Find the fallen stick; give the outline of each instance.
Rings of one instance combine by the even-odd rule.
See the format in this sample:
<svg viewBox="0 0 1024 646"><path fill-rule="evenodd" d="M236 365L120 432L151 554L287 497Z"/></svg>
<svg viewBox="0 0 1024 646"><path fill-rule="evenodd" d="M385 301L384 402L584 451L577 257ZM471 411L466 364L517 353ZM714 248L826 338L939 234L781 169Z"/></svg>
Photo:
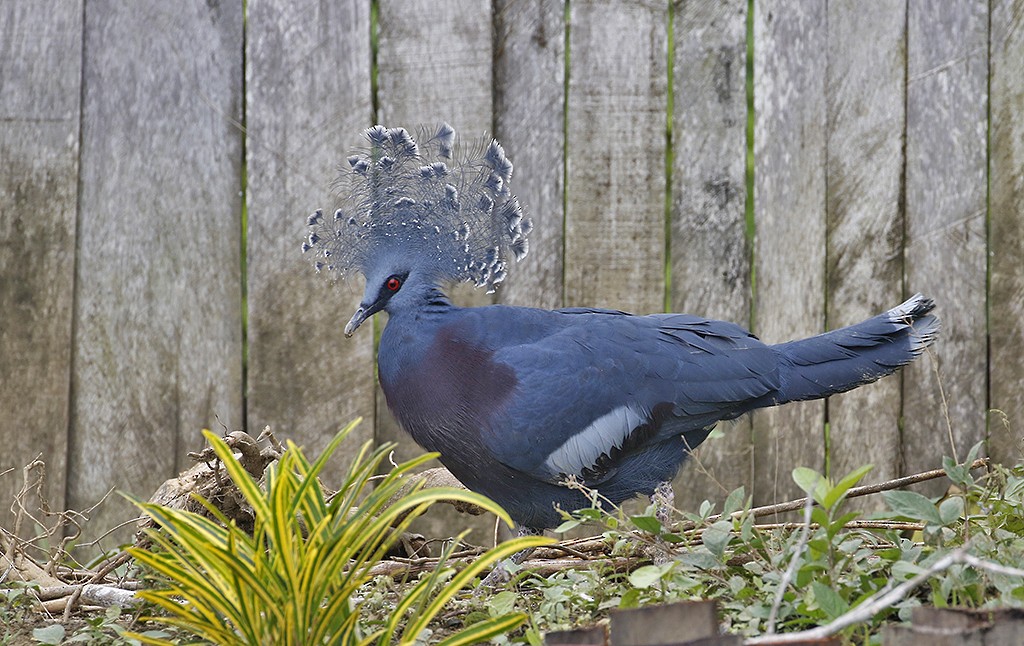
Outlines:
<svg viewBox="0 0 1024 646"><path fill-rule="evenodd" d="M942 477L946 475L945 469L936 469L869 485L851 488L845 497L850 498L858 497L895 489L899 489L906 486ZM806 498L800 498L779 503L733 512L730 517L735 518L748 514L758 517L802 509L805 504ZM970 469L972 470L986 466L989 462L988 458L979 458L971 464ZM706 522L711 523L721 519L723 515L719 514L708 518Z"/></svg>

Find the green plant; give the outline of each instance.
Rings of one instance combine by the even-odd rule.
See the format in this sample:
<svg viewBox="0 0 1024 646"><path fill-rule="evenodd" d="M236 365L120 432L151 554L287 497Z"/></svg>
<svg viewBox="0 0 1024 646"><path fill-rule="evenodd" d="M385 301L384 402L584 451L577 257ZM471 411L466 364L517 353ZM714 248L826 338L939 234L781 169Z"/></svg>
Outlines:
<svg viewBox="0 0 1024 646"><path fill-rule="evenodd" d="M142 591L138 595L162 608L169 616L147 618L172 625L219 644L413 644L447 601L489 566L519 550L550 543L544 537L526 537L500 544L454 575L443 569L444 562L405 591L388 619L371 631L360 625L361 604L355 598L358 589L370 579L370 571L410 522L439 500L462 500L479 506L510 522L504 511L485 497L463 490L443 488L419 489L401 494L405 475L434 456L428 454L401 464L369 486L393 446L386 444L374 449L365 444L350 467L339 492L328 501L316 480L328 459L359 420L342 430L313 465L292 442L278 463L267 469L262 488L247 474L224 442L210 432L203 433L255 514L255 528L251 536L230 523L207 501L200 501L215 519L137 501L138 506L156 521L159 529L147 531L154 545L153 549L132 548L133 557L164 577L161 588ZM477 643L513 629L524 621L523 614L509 613L478 622L440 642L447 645ZM159 645L171 642L143 635L132 635L143 642Z"/></svg>
<svg viewBox="0 0 1024 646"><path fill-rule="evenodd" d="M602 619L610 610L683 600L717 599L723 625L731 632L750 637L762 636L772 624L779 633L808 630L859 615L834 631L845 644L880 644L880 628L889 622L909 620L912 609L922 604L987 608L1024 607L1024 579L1018 574L1024 551L1024 464L1008 468L990 464L987 473L971 467L980 447L974 447L964 463L943 460L951 494L934 500L907 490L879 493L889 509L858 515L845 502L870 467L861 467L835 482L809 469L795 469L793 477L816 504L795 520L759 523L757 519L776 513L770 507L755 509L743 489L734 490L725 500L719 515L707 500L696 513L684 513L674 528L661 526L651 509L633 516L610 506L574 512L560 530L592 522L604 527L605 561L589 558L586 570L557 572L544 578L526 574L515 608L531 612L530 625L535 632L582 627ZM866 614L876 597L920 575L926 579ZM671 560L651 563L649 549L659 541L677 545ZM957 553L973 559L939 567Z"/></svg>

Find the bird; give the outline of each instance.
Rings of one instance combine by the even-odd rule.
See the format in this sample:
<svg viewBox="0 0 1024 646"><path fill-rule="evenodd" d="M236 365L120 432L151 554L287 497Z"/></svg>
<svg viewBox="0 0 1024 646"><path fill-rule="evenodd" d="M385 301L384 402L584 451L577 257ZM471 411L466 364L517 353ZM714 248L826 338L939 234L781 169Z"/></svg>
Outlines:
<svg viewBox="0 0 1024 646"><path fill-rule="evenodd" d="M591 506L590 490L614 505L637 496L665 492L682 464L718 423L763 408L839 394L891 374L921 355L940 331L932 300L918 294L885 312L861 322L812 337L768 345L737 324L678 313L633 314L611 309L576 307L551 310L497 304L478 307L457 307L445 292L450 284L466 281L492 292L506 277L511 263L527 256L532 225L511 191L513 164L496 140L463 141L449 124L416 132L377 125L364 132L368 146L349 157L338 182L339 202L333 214L318 210L308 217L303 252L312 253L315 270L343 278L357 272L365 277L365 293L343 331L347 338L380 310L389 315L378 345L378 376L389 410L417 444L439 455L440 462L465 486L498 502L515 522L518 534L537 534L561 524L564 513Z"/></svg>

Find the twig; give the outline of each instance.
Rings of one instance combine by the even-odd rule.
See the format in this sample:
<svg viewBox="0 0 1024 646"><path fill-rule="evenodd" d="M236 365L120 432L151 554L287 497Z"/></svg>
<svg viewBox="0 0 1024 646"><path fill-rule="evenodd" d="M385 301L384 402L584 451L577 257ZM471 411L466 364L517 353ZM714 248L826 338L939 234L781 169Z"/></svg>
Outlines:
<svg viewBox="0 0 1024 646"><path fill-rule="evenodd" d="M1024 569L1013 568L981 559L967 553L966 547L961 547L943 556L925 570L906 581L888 589L884 589L873 595L859 605L827 624L808 630L790 633L765 635L744 640L745 646L768 643L779 644L820 640L835 634L852 625L866 621L879 612L889 608L895 603L908 595L912 590L931 577L955 564L965 564L975 568L1006 575L1024 577Z"/></svg>
<svg viewBox="0 0 1024 646"><path fill-rule="evenodd" d="M121 565L131 560L131 555L126 551L122 551L115 556L109 559L90 579L87 583L92 584L101 582L109 573Z"/></svg>
<svg viewBox="0 0 1024 646"><path fill-rule="evenodd" d="M767 622L766 633L771 634L775 633L777 614L783 600L784 594L797 569L800 559L809 539L812 512L814 504L812 496L806 496L804 510L804 521L799 540L794 550L789 564L779 584Z"/></svg>
<svg viewBox="0 0 1024 646"><path fill-rule="evenodd" d="M847 493L847 498L852 498L900 488L913 484L946 476L945 469L936 469L875 484L851 488ZM806 503L806 498L800 498L780 503L753 508L748 511L738 511L731 514L732 518L740 517L748 513L756 517L764 516L801 509ZM971 464L971 470L987 466L989 458L979 458ZM709 517L706 522L711 523L721 519L722 514Z"/></svg>
<svg viewBox="0 0 1024 646"><path fill-rule="evenodd" d="M964 553L961 560L964 563L978 569L983 569L992 572L1009 576L1024 577L1024 569L1015 568L984 560L969 554Z"/></svg>
<svg viewBox="0 0 1024 646"><path fill-rule="evenodd" d="M829 623L812 629L790 633L765 635L744 640L744 646L766 643L779 644L820 640L839 632L849 626L866 621L882 610L889 608L896 602L904 598L915 588L929 578L958 562L962 562L964 549L960 548L937 560L932 566L908 580L889 589L884 589L873 595L858 606Z"/></svg>
<svg viewBox="0 0 1024 646"><path fill-rule="evenodd" d="M844 529L878 529L898 531L922 531L925 527L925 523L921 522L875 520L851 520L844 525ZM776 529L796 529L803 526L803 523L787 522L779 523L759 524L753 525L754 529L762 531ZM818 523L811 523L812 530L821 528Z"/></svg>

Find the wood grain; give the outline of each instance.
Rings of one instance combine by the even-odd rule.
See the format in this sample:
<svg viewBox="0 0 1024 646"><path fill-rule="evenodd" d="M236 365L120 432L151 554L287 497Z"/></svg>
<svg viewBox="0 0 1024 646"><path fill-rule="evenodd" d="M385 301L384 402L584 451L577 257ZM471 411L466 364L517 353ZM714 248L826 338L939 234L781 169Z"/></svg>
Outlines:
<svg viewBox="0 0 1024 646"><path fill-rule="evenodd" d="M930 354L904 371L904 401L903 457L906 473L941 467L941 457L955 453L962 460L970 446L986 437L986 173L988 2L974 1L923 6L912 2L908 10L908 47L905 280L908 292L921 291L935 298L944 329ZM931 495L941 491L941 482L925 488Z"/></svg>
<svg viewBox="0 0 1024 646"><path fill-rule="evenodd" d="M989 452L994 461L1009 465L1021 463L1024 458L1024 371L1024 230L1024 79L1020 69L1024 56L1024 0L999 0L991 4L990 65L989 206L989 359L990 407L995 410L989 417Z"/></svg>
<svg viewBox="0 0 1024 646"><path fill-rule="evenodd" d="M596 306L645 313L664 310L665 260L665 185L667 78L667 4L636 1L625 2L603 1L571 3L567 127L567 196L565 258L565 304L571 306Z"/></svg>
<svg viewBox="0 0 1024 646"><path fill-rule="evenodd" d="M370 75L370 19L366 3L332 3L255 0L248 4L246 55L247 100L248 326L247 424L254 433L269 424L279 437L292 439L305 446L308 455L316 455L340 429L357 416L365 418L324 473L329 482L339 473L345 456L355 455L363 442L373 437L375 409L372 325L347 340L341 331L362 297L361 281L336 282L313 271L311 259L299 251L307 234L306 217L318 207L330 211L335 201L330 188L350 150L367 145L361 134L372 122Z"/></svg>
<svg viewBox="0 0 1024 646"><path fill-rule="evenodd" d="M453 0L442 5L426 0L380 0L378 19L378 120L386 126L412 127L448 121L466 142L473 142L492 130L492 22L491 3L487 0Z"/></svg>
<svg viewBox="0 0 1024 646"><path fill-rule="evenodd" d="M4 447L0 471L15 470L0 477L0 525L13 532L10 502L22 484L21 468L41 456L47 467L43 494L55 510L64 506L68 427L77 200L83 5L80 0L52 3L3 3L0 7L0 143L0 311L0 444ZM23 533L35 535L35 528L22 527Z"/></svg>
<svg viewBox="0 0 1024 646"><path fill-rule="evenodd" d="M847 0L828 3L827 156L827 327L832 329L860 322L902 302L903 236L902 187L906 73L906 9L903 0L889 0L874 3L871 11L864 11L863 3ZM864 482L885 481L900 476L899 458L901 397L899 376L885 379L828 400L830 474L837 479L867 463L875 466ZM853 504L881 506L882 501L865 498Z"/></svg>
<svg viewBox="0 0 1024 646"><path fill-rule="evenodd" d="M778 343L823 332L825 314L826 182L826 106L825 101L827 24L826 5L815 0L796 2L756 0L754 11L755 174L754 179L755 242L754 257L756 276L754 332L765 342ZM755 448L755 505L795 497L800 492L789 475L797 465L824 470L824 402L814 400L759 412L752 417Z"/></svg>
<svg viewBox="0 0 1024 646"><path fill-rule="evenodd" d="M80 202L67 504L79 510L98 501L112 486L146 498L162 481L182 469L186 451L201 446L200 429L237 428L242 422L242 371L240 239L242 137L237 125L242 113L242 11L237 3L173 5L154 1L130 4L90 3L85 8ZM116 495L93 513L90 531L99 534L138 513ZM130 535L130 526L116 533L103 547L112 547Z"/></svg>
<svg viewBox="0 0 1024 646"><path fill-rule="evenodd" d="M529 237L530 251L526 258L511 269L509 279L497 290L500 302L533 307L556 308L562 305L564 198L565 19L563 2L554 0L499 0L495 4L495 74L494 97L495 136L502 144L515 165L512 187L527 215L533 219L534 229Z"/></svg>
<svg viewBox="0 0 1024 646"><path fill-rule="evenodd" d="M746 232L747 95L746 90L747 0L733 0L729 2L678 3L674 18L671 208L671 310L749 325L751 300L751 254ZM753 460L750 417L719 426L721 431L701 445L675 481L677 507L694 510L704 499L721 500L738 486L752 487Z"/></svg>

